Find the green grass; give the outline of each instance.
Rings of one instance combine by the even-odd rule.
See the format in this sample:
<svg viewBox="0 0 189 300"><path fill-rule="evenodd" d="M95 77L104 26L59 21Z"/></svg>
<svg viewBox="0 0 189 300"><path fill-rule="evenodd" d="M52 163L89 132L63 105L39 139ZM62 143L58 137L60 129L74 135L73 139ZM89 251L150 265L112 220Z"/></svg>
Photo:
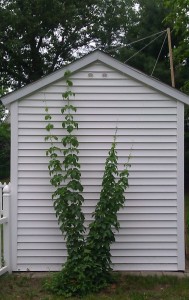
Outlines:
<svg viewBox="0 0 189 300"><path fill-rule="evenodd" d="M166 299L175 300L189 300L189 278L178 278L174 276L145 276L147 277L116 274L116 279L114 284L112 284L106 289L97 294L90 295L83 298L85 300L93 300L97 299L102 300L157 300L168 300ZM0 299L5 300L11 300L15 299L26 300L59 300L64 299L63 297L49 294L43 287L44 281L47 279L41 278L33 278L32 276L28 277L21 275L6 275L6 274L0 277ZM73 300L77 298L69 298Z"/></svg>

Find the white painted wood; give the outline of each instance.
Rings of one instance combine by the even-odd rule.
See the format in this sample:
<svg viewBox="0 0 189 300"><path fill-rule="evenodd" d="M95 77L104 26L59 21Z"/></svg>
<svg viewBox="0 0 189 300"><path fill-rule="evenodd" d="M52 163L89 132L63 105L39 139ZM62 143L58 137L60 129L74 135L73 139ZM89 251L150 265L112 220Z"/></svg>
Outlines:
<svg viewBox="0 0 189 300"><path fill-rule="evenodd" d="M148 250L152 249L154 250L161 249L159 250L167 249L165 250L170 249L174 250L177 249L177 243L175 242L166 242L160 241L162 242L154 242L153 244L149 242L142 242L144 243L136 242L117 242L112 245L112 249L115 250L117 249L122 250L126 250L141 249ZM49 242L38 244L40 243L28 243L30 242L22 244L23 243L18 243L18 249L23 250L30 250L28 251L34 250L38 250L38 249L42 250L46 250L50 251L51 250L66 250L65 243L61 242L52 242L54 243Z"/></svg>
<svg viewBox="0 0 189 300"><path fill-rule="evenodd" d="M10 185L3 184L3 186L1 183L0 189L2 196L0 205L0 224L2 227L0 228L0 276L8 271L9 273L12 271L11 260L11 255L10 242L11 238L10 231L11 233L10 222ZM1 243L2 241L3 243L2 245Z"/></svg>
<svg viewBox="0 0 189 300"><path fill-rule="evenodd" d="M174 100L171 100L168 96L161 94L156 91L153 91L153 93L145 94L139 94L133 93L128 94L122 93L124 94L119 93L119 100L126 101L126 100L135 101L144 101L144 100L150 104L150 102L157 101L163 101L167 100L168 102L173 104L173 108L175 105ZM49 105L51 107L56 106L54 105L55 101L62 102L62 94L55 94L44 92L38 91L30 96L23 99L21 105L31 106L31 101L32 101L38 105L38 102L42 104L42 101L46 101ZM95 94L87 93L77 93L74 98L73 101L88 101L90 96L90 101L117 101L117 99L116 94L108 94L110 93L102 94L98 93L98 97L95 92ZM52 102L53 99L53 103Z"/></svg>
<svg viewBox="0 0 189 300"><path fill-rule="evenodd" d="M122 235L116 236L116 243L119 242L124 243L126 242L131 243L135 242L136 243L142 244L147 242L152 244L157 243L162 243L166 242L171 243L177 243L177 238L173 235L152 235L148 234L150 235ZM59 243L64 243L64 239L61 235L57 235L51 236L46 235L41 236L37 235L30 235L26 236L18 236L18 244L21 245L25 245L30 242L32 246L34 242L40 245L44 243L52 243L50 244ZM49 262L50 264L50 259Z"/></svg>
<svg viewBox="0 0 189 300"><path fill-rule="evenodd" d="M137 143L143 143L141 142L147 143L151 142L152 143L164 143L162 142L175 143L176 141L176 136L168 136L170 135L164 136L161 135L157 136L144 136L140 135L142 136L134 136L136 137L130 136L117 136L117 142L121 142L127 144L125 143L130 143L132 147L135 141ZM82 143L100 143L98 144L105 143L111 143L112 141L112 136L100 136L96 135L98 136L88 136L87 138L82 136L78 136L79 142ZM41 132L41 136L37 136L33 135L29 136L25 135L26 136L19 136L18 139L19 143L25 142L28 143L39 143L44 142L44 136ZM112 134L114 134L114 132L112 129Z"/></svg>
<svg viewBox="0 0 189 300"><path fill-rule="evenodd" d="M18 173L18 102L15 102L11 104L11 195L10 216L11 238L11 259L12 269L13 271L17 270L17 222L18 218L17 211L17 204L18 198L17 193L18 187L17 183Z"/></svg>
<svg viewBox="0 0 189 300"><path fill-rule="evenodd" d="M75 99L72 101L74 105L77 105L77 108L86 108L90 107L94 108L94 100L96 104L97 103L98 103L98 107L103 108L107 106L107 100L108 102L108 106L111 108L119 107L123 108L136 107L140 108L141 107L145 107L149 108L149 107L153 108L153 107L157 108L161 107L162 108L166 108L170 107L171 108L176 107L175 101L166 100L146 101L144 98L143 102L141 99L139 100L126 101L125 99L121 100L116 100L116 95L114 100L108 100L108 98L105 102L102 95L102 99L97 98L90 102L86 99L87 100L83 100L81 96L81 100ZM44 109L44 102L40 101L35 101L35 102L31 100L25 100L22 104L22 106L20 105L23 109L26 107L32 107L35 103L35 107L38 107ZM52 102L52 99L48 101L46 101L46 103L49 108L50 109L58 107L61 107L62 101L63 100L57 101L53 100Z"/></svg>
<svg viewBox="0 0 189 300"><path fill-rule="evenodd" d="M177 180L178 184L177 193L177 202L178 224L178 269L181 270L185 270L185 241L184 232L185 228L184 219L184 134L183 136L184 130L184 104L177 102L178 108L177 135L178 135L177 150Z"/></svg>
<svg viewBox="0 0 189 300"><path fill-rule="evenodd" d="M119 120L118 116L126 114L130 115L134 114L135 115L152 115L156 114L171 115L176 115L176 107L169 108L155 108L151 107L143 108L145 107L140 108L136 107L131 107L125 108L125 114L122 107L114 107L113 109L109 107L97 107L94 105L93 109L86 107L82 108L78 108L77 112L80 116L81 114L88 115L115 115L117 116L117 120ZM45 113L44 108L40 107L33 107L31 111L31 114L38 114L41 116L45 115ZM57 107L52 107L49 112L53 115L59 115L59 108ZM24 107L21 107L19 111L20 115L21 114L29 113L28 108ZM95 91L92 92L95 93Z"/></svg>
<svg viewBox="0 0 189 300"><path fill-rule="evenodd" d="M10 202L11 192L10 185L11 184L7 185L3 188L3 214L5 221L3 228L4 249L4 256L5 266L7 266L7 270L10 274L12 271L11 252L11 231L10 212Z"/></svg>
<svg viewBox="0 0 189 300"><path fill-rule="evenodd" d="M162 113L156 114L149 114L131 115L127 114L127 110L126 110L124 115L117 115L111 114L111 120L109 115L98 115L98 119L95 115L90 114L88 115L84 115L78 114L74 116L75 120L80 122L94 122L98 124L98 122L119 122L130 122L134 123L135 122L153 122L155 121L160 122L164 121L167 122L172 122L170 121L176 122L177 118L176 114L160 114ZM39 121L43 123L45 123L45 113L32 115L31 110L26 110L26 113L22 114L19 114L19 121L34 122L32 123ZM53 116L53 121L55 122L59 122L59 115L57 114Z"/></svg>
<svg viewBox="0 0 189 300"><path fill-rule="evenodd" d="M6 265L4 268L3 266L0 270L0 276L6 273L7 271L8 273L8 267Z"/></svg>
<svg viewBox="0 0 189 300"><path fill-rule="evenodd" d="M0 181L0 225L4 223L3 216L3 203L2 199L3 195L2 189L3 191L3 185ZM1 270L2 268L2 262L3 253L2 249L3 251L2 247L3 249L2 244L2 228L0 227L0 274L1 276L1 271L4 272Z"/></svg>
<svg viewBox="0 0 189 300"><path fill-rule="evenodd" d="M0 218L0 224L4 224L8 222L8 217L4 217Z"/></svg>
<svg viewBox="0 0 189 300"><path fill-rule="evenodd" d="M177 193L166 193L162 192L156 193L150 194L152 193L146 193L142 192L144 193L127 193L127 201L132 200L130 201L137 200L144 200L149 201L147 200L154 201L159 200L158 204L160 200L164 201L168 200L172 201L177 200ZM30 201L26 201L29 200L33 200L33 202L32 202L34 206L40 206L41 202L44 206L52 206L52 202L51 197L48 193L44 193L40 194L36 193L29 194L25 192L21 193L18 193L18 198L19 200L23 200L23 206L30 206ZM99 199L99 194L97 193L86 193L85 191L85 195L87 200L86 201L94 200L95 201ZM20 201L20 206L22 206L22 201ZM40 201L43 200L43 202Z"/></svg>
<svg viewBox="0 0 189 300"><path fill-rule="evenodd" d="M162 263L157 262L156 264L149 264L151 263L146 264L128 263L124 264L120 264L116 263L114 266L114 270L117 271L123 271L127 269L128 271L132 271L130 272L141 270L150 271L154 272L152 271L177 271L177 265L176 263L172 264ZM54 267L56 266L51 266Z"/></svg>

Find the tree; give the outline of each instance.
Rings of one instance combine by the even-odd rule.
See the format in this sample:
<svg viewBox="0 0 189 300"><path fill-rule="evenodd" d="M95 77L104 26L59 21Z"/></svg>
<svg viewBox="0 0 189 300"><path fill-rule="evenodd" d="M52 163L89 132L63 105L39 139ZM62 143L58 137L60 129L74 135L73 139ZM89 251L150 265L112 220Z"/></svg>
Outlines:
<svg viewBox="0 0 189 300"><path fill-rule="evenodd" d="M148 0L139 0L135 2L138 4L138 22L135 27L130 29L125 39L125 43L126 45L155 34L167 29L167 24L162 23L167 15L168 9L165 8L161 0L154 1ZM157 59L165 37L166 35L166 31L162 36L154 40L157 36L152 36L152 37L122 48L121 50L117 50L115 56L123 61L125 61L132 66L142 71L147 74L151 75ZM156 67L153 76L169 84L171 83L170 79L170 75L168 53L168 47L166 42L163 48ZM149 46L145 47L149 42L153 42ZM136 52L139 52L137 55L133 56ZM132 55L133 59L129 59ZM143 49L140 53L139 51L142 49Z"/></svg>
<svg viewBox="0 0 189 300"><path fill-rule="evenodd" d="M1 101L0 99L0 125L2 123L6 116L6 111L4 106ZM5 89L1 86L0 87L0 97L4 95L6 93Z"/></svg>
<svg viewBox="0 0 189 300"><path fill-rule="evenodd" d="M181 36L181 39L179 45L178 45L176 53L179 57L180 61L182 61L186 59L186 57L189 57L189 30L188 26L189 22L189 4L187 0L175 0L174 2L169 0L164 0L164 5L170 9L170 11L166 19L170 21L176 33L176 34Z"/></svg>
<svg viewBox="0 0 189 300"><path fill-rule="evenodd" d="M78 1L72 0L0 0L0 52L1 58L0 63L1 81L1 85L15 89L36 80L45 75L50 73L69 61L73 61L78 56L80 56L91 49L93 45L104 46L115 43L121 40L125 30L131 26L134 13L134 0L124 1L126 0L87 0L89 1L82 0Z"/></svg>
<svg viewBox="0 0 189 300"><path fill-rule="evenodd" d="M179 84L184 92L189 94L189 26L188 28L189 20L189 7L188 0L178 0L172 1L168 0L164 0L164 5L169 9L169 13L166 18L166 21L170 22L176 36L179 37L178 42L175 46L174 51L174 57L176 65L176 70L177 80L179 80Z"/></svg>
<svg viewBox="0 0 189 300"><path fill-rule="evenodd" d="M4 179L10 175L10 125L6 123L1 123L0 126L0 179Z"/></svg>
<svg viewBox="0 0 189 300"><path fill-rule="evenodd" d="M8 177L9 177L10 173L10 124L4 122L7 114L6 110L0 99L0 179L4 179ZM0 92L0 98L5 92L5 91L3 87L1 87Z"/></svg>

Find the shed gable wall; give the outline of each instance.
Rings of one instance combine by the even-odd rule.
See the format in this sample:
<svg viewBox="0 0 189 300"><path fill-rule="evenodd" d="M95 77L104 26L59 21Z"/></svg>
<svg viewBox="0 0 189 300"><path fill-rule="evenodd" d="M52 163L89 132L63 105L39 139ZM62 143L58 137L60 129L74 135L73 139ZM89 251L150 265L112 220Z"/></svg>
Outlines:
<svg viewBox="0 0 189 300"><path fill-rule="evenodd" d="M118 214L121 226L120 231L116 235L116 243L112 245L112 259L115 270L178 270L177 213L177 102L162 94L98 62L72 75L73 90L76 94L73 104L78 108L75 118L79 123L79 129L77 134L80 145L80 159L85 202L84 209L87 224L91 221L91 214L99 197L105 161L117 126L117 147L120 164L124 163L131 151L131 164L129 182L130 186L126 193L127 200L124 208ZM66 259L66 247L57 223L51 197L52 188L49 183L48 164L48 158L44 155L49 143L44 143L45 129L45 105L47 105L55 123L55 134L61 137L64 133L61 124L60 107L62 107L62 94L65 90L65 83L64 79L18 102L18 192L17 265L16 270L46 271L51 270L59 270Z"/></svg>

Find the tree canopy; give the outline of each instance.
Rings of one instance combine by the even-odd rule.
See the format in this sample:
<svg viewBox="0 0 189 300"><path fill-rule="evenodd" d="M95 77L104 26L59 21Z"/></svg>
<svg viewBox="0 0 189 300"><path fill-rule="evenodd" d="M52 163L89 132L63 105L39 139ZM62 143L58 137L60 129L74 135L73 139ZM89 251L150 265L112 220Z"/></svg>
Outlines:
<svg viewBox="0 0 189 300"><path fill-rule="evenodd" d="M177 75L180 74L177 78L180 82L183 91L189 94L189 26L188 28L189 20L189 4L188 0L173 0L175 1L168 0L164 0L164 5L169 9L169 13L166 17L166 21L170 22L174 31L174 32L178 39L177 43L174 48L174 57L176 64L176 70Z"/></svg>
<svg viewBox="0 0 189 300"><path fill-rule="evenodd" d="M0 62L1 80L1 85L14 89L18 88L43 76L50 73L69 61L73 61L77 56L81 56L87 49L92 47L92 42L97 46L102 48L110 44L118 43L122 38L125 33L134 23L131 19L135 17L134 8L134 0L130 0L126 1L122 0L82 0L78 1L72 0L0 0L0 54L2 58Z"/></svg>
<svg viewBox="0 0 189 300"><path fill-rule="evenodd" d="M166 33L167 24L162 23L167 15L168 9L165 8L161 0L154 1L148 0L139 0L135 2L138 4L138 9L137 13L138 17L138 21L135 27L130 29L126 37L124 42L126 45L130 43L132 44L127 46L129 47L124 47L116 52L115 56L121 60L133 66L149 75L151 75L153 71L154 67L162 46ZM158 63L153 74L153 76L169 84L170 84L170 75L168 53L168 47L166 42L163 48L159 58ZM154 34L166 30L158 39L158 35L153 37ZM148 39L143 40L142 39L152 35L152 37ZM138 43L132 43L138 40L142 40ZM135 56L132 56L136 53L139 53ZM139 52L142 48L144 50Z"/></svg>
<svg viewBox="0 0 189 300"><path fill-rule="evenodd" d="M189 30L187 26L189 16L187 13L188 10L187 1L176 0L173 4L170 0L159 0L155 1L147 0L83 0L79 1L71 0L0 0L0 53L1 57L0 64L0 85L12 90L16 89L40 78L52 72L67 63L98 47L125 62L135 53L144 47L148 42L148 40L129 46L132 42L163 30L166 29L167 25L171 25L175 30L172 34L174 50L174 55L176 59L176 75L177 89L187 85L188 75L188 46ZM150 75L152 72L162 44L165 36L161 36L136 56L129 60L128 63ZM158 78L165 82L170 84L168 53L168 47L163 47L158 63L153 76ZM122 45L127 45L122 48L114 51L113 48Z"/></svg>

